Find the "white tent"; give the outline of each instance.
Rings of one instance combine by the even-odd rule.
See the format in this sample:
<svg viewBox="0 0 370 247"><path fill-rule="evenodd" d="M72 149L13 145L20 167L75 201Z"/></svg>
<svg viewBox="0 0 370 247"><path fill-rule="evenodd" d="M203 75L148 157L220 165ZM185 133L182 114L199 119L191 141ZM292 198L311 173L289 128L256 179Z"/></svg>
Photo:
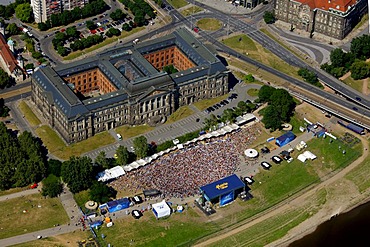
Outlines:
<svg viewBox="0 0 370 247"><path fill-rule="evenodd" d="M168 216L171 214L171 209L165 201L164 199L163 201L152 205L152 209L154 214L157 219Z"/></svg>
<svg viewBox="0 0 370 247"><path fill-rule="evenodd" d="M184 147L184 145L182 144L177 144L177 148L179 149L183 149Z"/></svg>
<svg viewBox="0 0 370 247"><path fill-rule="evenodd" d="M313 154L313 153L309 151L305 151L303 154L308 158L311 160L313 160L317 158L317 156Z"/></svg>
<svg viewBox="0 0 370 247"><path fill-rule="evenodd" d="M299 160L302 162L304 162L308 159L307 158L304 154L299 154L297 158Z"/></svg>
<svg viewBox="0 0 370 247"><path fill-rule="evenodd" d="M106 182L106 181L117 178L125 174L125 173L124 169L121 166L117 166L110 169L106 169L105 171L98 173L98 181Z"/></svg>

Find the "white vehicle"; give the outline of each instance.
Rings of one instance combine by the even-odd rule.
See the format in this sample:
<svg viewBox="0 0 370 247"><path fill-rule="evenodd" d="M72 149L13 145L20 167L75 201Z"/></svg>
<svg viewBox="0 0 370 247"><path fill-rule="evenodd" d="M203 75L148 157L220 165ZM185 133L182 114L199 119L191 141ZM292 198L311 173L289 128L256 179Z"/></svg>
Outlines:
<svg viewBox="0 0 370 247"><path fill-rule="evenodd" d="M140 41L138 38L134 40L133 43L136 44Z"/></svg>
<svg viewBox="0 0 370 247"><path fill-rule="evenodd" d="M120 140L122 140L122 136L119 134L117 134L117 138Z"/></svg>
<svg viewBox="0 0 370 247"><path fill-rule="evenodd" d="M293 158L291 157L287 159L287 162L290 163L293 161Z"/></svg>
<svg viewBox="0 0 370 247"><path fill-rule="evenodd" d="M95 24L99 27L102 25L100 24L102 23L98 22Z"/></svg>
<svg viewBox="0 0 370 247"><path fill-rule="evenodd" d="M42 239L42 237L43 236L39 235L38 234L37 239Z"/></svg>

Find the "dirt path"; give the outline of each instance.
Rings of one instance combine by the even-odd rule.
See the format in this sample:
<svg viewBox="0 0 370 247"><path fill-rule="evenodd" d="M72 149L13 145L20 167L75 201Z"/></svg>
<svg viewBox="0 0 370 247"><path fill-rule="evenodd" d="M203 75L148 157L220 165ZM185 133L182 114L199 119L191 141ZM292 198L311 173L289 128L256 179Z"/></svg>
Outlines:
<svg viewBox="0 0 370 247"><path fill-rule="evenodd" d="M367 78L363 80L363 84L362 93L366 95L368 95L368 82L369 78Z"/></svg>
<svg viewBox="0 0 370 247"><path fill-rule="evenodd" d="M364 149L362 156L360 157L351 164L336 174L332 177L326 180L299 196L290 201L286 203L272 211L268 212L260 217L257 218L243 225L225 233L214 237L203 242L197 244L194 246L205 246L209 245L238 233L269 218L277 215L292 207L294 205L299 205L305 201L305 199L317 192L319 190L342 178L350 171L356 167L362 162L363 162L368 155L369 151L369 143L366 139L361 137L361 139ZM328 218L331 216L329 215L326 217Z"/></svg>

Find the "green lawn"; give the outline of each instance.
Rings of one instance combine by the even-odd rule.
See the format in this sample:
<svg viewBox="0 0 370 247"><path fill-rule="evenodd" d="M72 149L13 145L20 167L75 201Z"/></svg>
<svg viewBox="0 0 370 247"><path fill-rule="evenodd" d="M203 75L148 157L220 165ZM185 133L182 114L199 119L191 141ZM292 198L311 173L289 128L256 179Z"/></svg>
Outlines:
<svg viewBox="0 0 370 247"><path fill-rule="evenodd" d="M188 2L184 0L168 0L167 2L175 8L178 9L183 7L189 4L188 3Z"/></svg>
<svg viewBox="0 0 370 247"><path fill-rule="evenodd" d="M301 79L297 74L298 68L291 66L281 59L260 45L256 43L251 39L247 36L243 34L239 35L236 35L232 37L226 39L221 41L226 45L235 50L241 53L243 53L252 58L286 74L292 76L296 78ZM253 74L261 74L263 72L259 71L259 72ZM241 67L241 69L245 66Z"/></svg>
<svg viewBox="0 0 370 247"><path fill-rule="evenodd" d="M29 106L27 105L25 101L21 101L18 106L20 110L23 114L26 119L31 126L37 126L41 124L41 122L38 118L33 112Z"/></svg>
<svg viewBox="0 0 370 247"><path fill-rule="evenodd" d="M180 13L184 16L187 17L185 16L189 16L195 13L201 12L203 9L197 6L194 6L190 7L181 11Z"/></svg>
<svg viewBox="0 0 370 247"><path fill-rule="evenodd" d="M52 227L56 224L63 224L68 223L69 219L59 199L60 198L51 198L45 199L39 194L30 195L0 202L0 211L3 211L3 215L0 219L0 224L2 227L0 231L0 239L6 238L26 233L40 230ZM22 212L26 209L26 213Z"/></svg>
<svg viewBox="0 0 370 247"><path fill-rule="evenodd" d="M151 246L155 247L160 246L178 246L192 238L197 238L214 230L214 228L211 223L205 223L199 220L199 217L194 216L195 212L191 209L183 211L185 212L181 214L173 214L170 218L164 219L156 220L152 212L145 212L143 217L139 220L135 220L131 217L123 219L114 220L114 226L110 228L103 227L96 232L99 237L103 234L106 236L104 243L109 243L114 246L129 246L132 238L135 246ZM203 221L206 218L202 217Z"/></svg>
<svg viewBox="0 0 370 247"><path fill-rule="evenodd" d="M72 144L67 146L54 130L53 130L48 126L44 125L36 129L36 133L42 140L44 144L51 153L56 156L62 159L67 160L71 156L79 156L82 154L98 148L107 145L114 143L115 139L107 132L103 132L96 135L80 142Z"/></svg>
<svg viewBox="0 0 370 247"><path fill-rule="evenodd" d="M63 60L72 60L90 52L94 51L107 45L118 41L118 39L122 39L140 31L145 29L145 27L137 27L128 32L126 31L122 31L121 35L118 37L113 37L105 39L104 41L91 47L85 49L81 51L78 51L70 53L68 56L64 57L63 56Z"/></svg>
<svg viewBox="0 0 370 247"><path fill-rule="evenodd" d="M200 29L210 31L214 31L220 29L222 26L222 22L219 21L219 20L212 18L205 18L198 21L197 20L197 25Z"/></svg>
<svg viewBox="0 0 370 247"><path fill-rule="evenodd" d="M299 129L300 126L304 127L306 125L304 125L305 123L303 119L298 118L297 114L296 114L292 116L290 120L289 124L291 124L293 128L292 131L293 133L297 135L301 135L302 133Z"/></svg>
<svg viewBox="0 0 370 247"><path fill-rule="evenodd" d="M227 98L228 96L228 94L226 94L215 98L209 99L200 100L200 101L194 103L193 105L198 108L198 109L202 111L211 106Z"/></svg>
<svg viewBox="0 0 370 247"><path fill-rule="evenodd" d="M252 97L258 97L258 94L259 90L254 88L250 89L247 91L247 93L248 95Z"/></svg>
<svg viewBox="0 0 370 247"><path fill-rule="evenodd" d="M121 135L122 137L122 139L128 139L134 137L139 136L153 130L154 128L147 125L129 126L126 125L124 126L117 127L115 131Z"/></svg>
<svg viewBox="0 0 370 247"><path fill-rule="evenodd" d="M182 106L184 107L181 107L169 117L168 116L168 121L167 119L166 124L172 123L178 121L191 115L194 114L194 111L187 106Z"/></svg>
<svg viewBox="0 0 370 247"><path fill-rule="evenodd" d="M367 190L370 186L370 181L369 177L370 171L370 156L366 156L368 157L359 165L347 174L345 178L350 180L355 183L361 193L362 193Z"/></svg>
<svg viewBox="0 0 370 247"><path fill-rule="evenodd" d="M363 80L355 80L350 76L349 76L344 80L343 81L343 82L357 91L358 91L362 93L363 85Z"/></svg>

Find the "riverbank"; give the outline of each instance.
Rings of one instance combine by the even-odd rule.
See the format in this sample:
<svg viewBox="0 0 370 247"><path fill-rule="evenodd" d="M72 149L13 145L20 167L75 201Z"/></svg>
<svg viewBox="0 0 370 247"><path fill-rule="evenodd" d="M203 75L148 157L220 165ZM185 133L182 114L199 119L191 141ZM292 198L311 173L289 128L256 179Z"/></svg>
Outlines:
<svg viewBox="0 0 370 247"><path fill-rule="evenodd" d="M354 182L344 176L349 173L358 165L367 165L363 163L368 161L368 155L369 141L364 138L361 138L364 148L364 152L362 156L351 165L352 169L350 169L345 173L334 181L332 181L324 187L328 194L326 202L318 212L314 215L289 231L284 237L267 245L268 246L287 246L295 241L300 239L314 232L318 226L331 219L331 217L336 217L337 215L346 213L362 205L370 202L370 188L368 188L364 191L361 192ZM318 192L318 189L314 190Z"/></svg>

